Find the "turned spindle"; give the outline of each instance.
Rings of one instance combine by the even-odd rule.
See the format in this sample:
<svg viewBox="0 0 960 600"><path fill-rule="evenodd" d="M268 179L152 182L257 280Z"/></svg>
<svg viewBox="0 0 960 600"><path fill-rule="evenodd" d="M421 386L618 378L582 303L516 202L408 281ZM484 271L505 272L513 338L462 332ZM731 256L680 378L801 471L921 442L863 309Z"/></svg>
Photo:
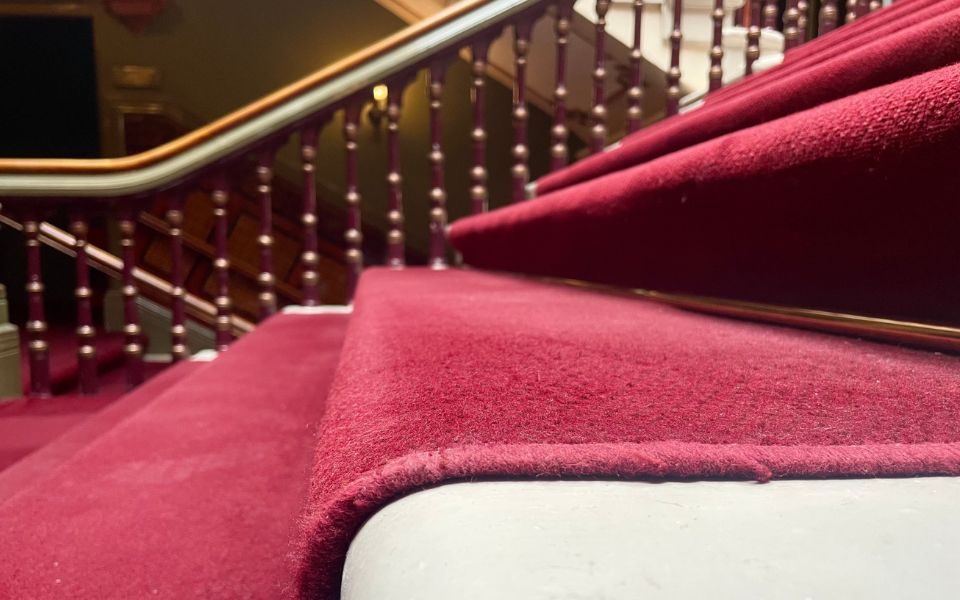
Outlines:
<svg viewBox="0 0 960 600"><path fill-rule="evenodd" d="M567 142L569 134L566 123L567 117L567 88L566 83L567 55L573 3L566 0L562 0L555 5L556 11L555 27L556 43L556 53L553 123L551 131L551 151L550 170L554 171L565 166L568 161L568 153Z"/></svg>
<svg viewBox="0 0 960 600"><path fill-rule="evenodd" d="M25 237L27 277L26 289L28 300L28 320L25 327L28 341L30 372L30 396L45 397L51 394L49 347L46 337L48 327L45 319L44 296L44 285L42 281L41 252L39 237L39 219L32 213L28 213L23 222L23 232Z"/></svg>
<svg viewBox="0 0 960 600"><path fill-rule="evenodd" d="M666 112L668 116L676 115L679 111L679 104L681 92L680 83L681 79L680 62L680 54L682 38L681 26L682 16L682 0L674 0L673 11L673 28L670 36L671 48L671 58L670 67L666 74Z"/></svg>
<svg viewBox="0 0 960 600"><path fill-rule="evenodd" d="M326 124L327 120L305 126L300 133L301 166L302 174L302 197L301 220L303 240L300 256L301 270L302 304L306 306L315 306L320 304L320 289L318 235L316 164L319 133Z"/></svg>
<svg viewBox="0 0 960 600"><path fill-rule="evenodd" d="M399 125L402 107L402 96L405 83L391 82L388 86L387 107L386 111L387 125L387 155L388 161L387 184L388 213L387 252L387 264L395 269L405 267L404 220L405 222L402 198L402 181L400 161L399 134Z"/></svg>
<svg viewBox="0 0 960 600"><path fill-rule="evenodd" d="M808 14L811 6L807 0L797 0L797 4L798 16L797 21L798 35L798 43L801 44L807 41L808 18Z"/></svg>
<svg viewBox="0 0 960 600"><path fill-rule="evenodd" d="M143 382L144 376L143 354L144 350L140 324L138 302L138 291L134 274L136 257L134 239L136 225L135 210L131 208L124 208L119 211L118 227L119 227L122 265L121 278L123 305L123 321L124 345L127 388L131 389Z"/></svg>
<svg viewBox="0 0 960 600"><path fill-rule="evenodd" d="M745 74L750 75L753 71L753 63L759 58L760 52L759 44L760 40L761 30L759 25L760 21L760 0L749 0L749 10L750 22L747 31L746 63Z"/></svg>
<svg viewBox="0 0 960 600"><path fill-rule="evenodd" d="M73 249L75 254L75 264L76 284L75 291L77 327L76 331L79 390L81 394L92 395L98 391L96 349L95 341L96 333L93 321L92 296L87 251L89 225L84 216L78 214L71 217L70 230L74 237Z"/></svg>
<svg viewBox="0 0 960 600"><path fill-rule="evenodd" d="M273 265L272 250L274 241L273 232L272 182L275 148L271 147L260 152L256 172L258 182L257 189L257 194L259 202L259 234L257 240L259 251L259 265L258 282L260 290L258 297L259 303L259 316L261 320L268 318L276 311L276 296L274 288L275 282Z"/></svg>
<svg viewBox="0 0 960 600"><path fill-rule="evenodd" d="M232 305L229 292L229 273L230 265L228 255L228 216L229 190L226 177L222 174L217 177L212 195L213 202L215 258L213 263L216 285L215 305L217 313L215 331L215 342L218 350L223 351L227 349L233 338L231 329L232 313Z"/></svg>
<svg viewBox="0 0 960 600"><path fill-rule="evenodd" d="M359 126L360 105L355 102L345 107L343 133L345 153L345 201L347 206L345 239L347 247L345 255L347 266L347 302L352 302L363 264L361 224L361 198L358 185L357 145L357 138Z"/></svg>
<svg viewBox="0 0 960 600"><path fill-rule="evenodd" d="M594 55L594 70L592 74L593 84L593 101L591 111L591 152L596 153L601 152L605 146L607 131L607 116L605 82L606 76L606 16L610 6L610 0L597 0L595 6L597 20L595 26Z"/></svg>
<svg viewBox="0 0 960 600"><path fill-rule="evenodd" d="M521 20L514 25L514 35L515 74L513 92L513 121L514 143L512 150L513 163L512 172L512 202L518 202L526 199L526 185L529 179L527 133L528 110L526 100L526 79L527 57L530 40L531 23L526 20Z"/></svg>
<svg viewBox="0 0 960 600"><path fill-rule="evenodd" d="M845 24L849 24L855 21L858 16L858 0L847 0L846 5Z"/></svg>
<svg viewBox="0 0 960 600"><path fill-rule="evenodd" d="M721 88L723 76L722 61L724 53L722 43L722 38L723 20L725 13L723 4L723 0L715 0L712 15L713 24L712 43L710 54L711 65L709 73L709 91L714 91Z"/></svg>
<svg viewBox="0 0 960 600"><path fill-rule="evenodd" d="M786 9L783 16L784 24L785 50L789 50L799 45L800 41L799 20L798 0L787 0Z"/></svg>
<svg viewBox="0 0 960 600"><path fill-rule="evenodd" d="M472 65L471 95L473 127L471 135L472 151L472 164L470 174L470 192L471 214L478 214L487 211L488 207L487 173L486 162L486 77L489 40L480 40L471 46Z"/></svg>
<svg viewBox="0 0 960 600"><path fill-rule="evenodd" d="M640 129L643 116L643 109L642 105L644 93L643 88L644 79L643 62L643 56L641 44L642 38L642 16L644 4L643 0L633 0L633 11L634 17L632 46L629 57L630 79L630 87L627 91L627 110L626 129L628 134Z"/></svg>
<svg viewBox="0 0 960 600"><path fill-rule="evenodd" d="M183 215L183 196L178 192L169 198L167 211L165 216L169 230L169 237L171 261L171 268L170 281L173 287L172 296L171 347L171 354L174 362L187 358L189 352L186 341L185 302L186 294L184 286L185 279L183 255L183 239L182 235Z"/></svg>
<svg viewBox="0 0 960 600"><path fill-rule="evenodd" d="M823 35L830 32L836 28L839 14L837 4L837 0L823 0L819 17L819 35Z"/></svg>
<svg viewBox="0 0 960 600"><path fill-rule="evenodd" d="M442 96L447 65L444 59L431 64L429 71L429 109L430 149L428 157L431 169L430 210L429 220L430 248L429 263L432 268L441 269L446 267L446 225L447 221L446 192L444 178L444 156L442 148L442 127L441 122Z"/></svg>
<svg viewBox="0 0 960 600"><path fill-rule="evenodd" d="M772 29L776 30L779 13L778 3L777 0L765 0L762 11L762 27L766 29Z"/></svg>

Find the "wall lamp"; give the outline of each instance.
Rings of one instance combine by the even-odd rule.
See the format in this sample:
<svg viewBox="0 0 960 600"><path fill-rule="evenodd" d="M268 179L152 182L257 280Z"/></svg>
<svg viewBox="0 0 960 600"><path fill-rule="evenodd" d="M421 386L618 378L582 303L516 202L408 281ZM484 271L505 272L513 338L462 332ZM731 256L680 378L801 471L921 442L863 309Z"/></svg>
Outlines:
<svg viewBox="0 0 960 600"><path fill-rule="evenodd" d="M384 84L379 84L373 87L372 94L372 105L368 112L368 117L371 123L374 127L379 129L381 122L386 114L388 94L388 87Z"/></svg>

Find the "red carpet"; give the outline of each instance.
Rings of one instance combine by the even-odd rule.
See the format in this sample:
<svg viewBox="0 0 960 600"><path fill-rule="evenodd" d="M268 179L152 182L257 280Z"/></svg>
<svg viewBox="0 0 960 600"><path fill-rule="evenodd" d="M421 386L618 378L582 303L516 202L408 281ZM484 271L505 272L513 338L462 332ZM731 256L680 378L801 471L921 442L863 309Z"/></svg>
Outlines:
<svg viewBox="0 0 960 600"><path fill-rule="evenodd" d="M0 505L0 594L0 598L277 598L292 582L289 552L306 495L313 444L313 424L317 423L338 356L347 317L282 315L270 319L213 362L172 387L93 442L40 481Z"/></svg>
<svg viewBox="0 0 960 600"><path fill-rule="evenodd" d="M689 313L650 302L475 272L371 269L364 272L337 375L320 430L310 509L304 521L305 544L300 592L303 598L335 598L349 540L367 517L395 497L439 482L484 477L721 478L765 480L780 477L880 476L960 473L960 358L920 352L851 339Z"/></svg>
<svg viewBox="0 0 960 600"><path fill-rule="evenodd" d="M954 65L703 143L644 164L523 203L453 223L449 238L468 264L482 268L572 278L626 286L953 324L960 324L960 281L953 275L960 260L955 224L960 223L960 204L955 200L960 181L955 152L960 145L960 65Z"/></svg>
<svg viewBox="0 0 960 600"><path fill-rule="evenodd" d="M107 387L106 393L95 396L61 396L45 399L26 399L18 406L0 408L0 502L24 489L35 480L47 474L97 437L146 405L167 388L206 365L202 362L184 361L172 367L150 363L146 364L147 381L129 393L124 393L125 381L122 370L114 373L104 381ZM122 381L110 382L118 374Z"/></svg>
<svg viewBox="0 0 960 600"><path fill-rule="evenodd" d="M830 53L822 59L804 61L795 69L790 65L754 77L727 100L710 102L702 108L670 119L625 138L621 147L588 158L557 172L546 175L537 181L537 194L542 195L610 173L634 166L728 133L802 111L836 99L954 63L960 58L960 0L943 0L935 5L903 19L916 24L892 23L865 40L852 39L838 52Z"/></svg>
<svg viewBox="0 0 960 600"><path fill-rule="evenodd" d="M116 363L116 358L107 357L108 361L101 364L103 369L112 364L112 370L99 374L99 392L95 395L63 394L48 398L21 398L0 402L0 474L9 466L55 439L65 432L98 414L106 407L127 393L126 375L122 365ZM76 382L75 354L71 357L60 355L60 359L73 359L73 373L57 380L59 389L72 387ZM148 363L145 367L145 377L149 378L166 368L166 364ZM58 370L61 375L70 369L65 367ZM112 339L100 346L110 346Z"/></svg>
<svg viewBox="0 0 960 600"><path fill-rule="evenodd" d="M764 72L762 76L748 76L708 95L707 102L722 100L746 90L769 84L786 73L810 66L855 49L859 45L870 42L927 19L935 19L954 6L944 0L900 0L894 4L859 18L853 24L841 26L828 34L813 39L785 53L783 63Z"/></svg>

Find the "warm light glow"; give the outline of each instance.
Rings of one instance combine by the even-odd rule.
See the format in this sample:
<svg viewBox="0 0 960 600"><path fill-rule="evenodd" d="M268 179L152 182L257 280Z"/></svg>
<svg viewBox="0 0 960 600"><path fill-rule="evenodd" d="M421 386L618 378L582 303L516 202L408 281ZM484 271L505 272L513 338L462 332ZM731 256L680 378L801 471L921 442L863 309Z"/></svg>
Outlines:
<svg viewBox="0 0 960 600"><path fill-rule="evenodd" d="M373 88L373 97L377 102L381 102L387 99L388 93L388 89L386 85L381 84L377 85Z"/></svg>

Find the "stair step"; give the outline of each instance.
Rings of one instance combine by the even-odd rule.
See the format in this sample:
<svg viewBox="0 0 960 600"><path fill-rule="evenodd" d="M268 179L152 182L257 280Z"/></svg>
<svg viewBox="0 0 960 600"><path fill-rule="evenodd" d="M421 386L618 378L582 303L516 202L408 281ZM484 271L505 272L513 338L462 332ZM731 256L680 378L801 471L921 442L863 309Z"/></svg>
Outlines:
<svg viewBox="0 0 960 600"><path fill-rule="evenodd" d="M335 385L320 429L312 496L305 523L301 598L334 598L339 590L342 560L357 529L385 504L416 490L453 481L573 478L630 479L742 479L960 475L960 358L826 334L693 313L640 298L475 271L367 268L361 279Z"/></svg>
<svg viewBox="0 0 960 600"><path fill-rule="evenodd" d="M291 584L288 557L309 481L314 432L337 363L348 315L279 315L269 319L214 360L158 395L154 400L92 441L41 481L0 505L0 554L14 558L0 562L0 597L79 597L88 598L171 597L280 597Z"/></svg>
<svg viewBox="0 0 960 600"><path fill-rule="evenodd" d="M63 399L75 405L80 404L84 410L91 405L100 406L106 401L110 403L97 411L58 437L0 471L0 502L25 489L40 478L51 473L56 468L94 440L134 413L146 406L157 397L209 363L185 361L165 370L130 392L115 400L111 400L100 397L68 397ZM34 411L32 422L26 417L13 424L0 411L0 440L13 440L28 433L40 418ZM47 404L61 402L61 397L53 399L43 399L36 402ZM2 430L11 429L10 435L3 436Z"/></svg>
<svg viewBox="0 0 960 600"><path fill-rule="evenodd" d="M83 395L76 393L65 393L44 398L24 397L4 400L0 407L0 475L12 465L88 420L94 418L112 404L127 394L126 372L122 369L111 369L100 375L98 383L99 387L97 394ZM144 375L147 381L168 367L168 363L147 363L144 368Z"/></svg>
<svg viewBox="0 0 960 600"><path fill-rule="evenodd" d="M597 282L611 285L949 325L960 324L960 287L949 266L960 263L955 224L960 222L960 205L952 199L960 179L952 154L960 141L960 66L953 64L694 145L654 159L639 158L630 166L532 200L453 222L449 240L472 267ZM933 53L914 48L914 58L923 55L935 63L949 55L960 60L960 12L957 8L915 42L931 43L942 27L946 37ZM610 161L643 148L652 152L651 133L606 154ZM657 134L683 129L681 116L656 129ZM769 94L778 95L788 85L774 85Z"/></svg>
<svg viewBox="0 0 960 600"><path fill-rule="evenodd" d="M703 108L658 123L625 138L617 149L590 157L540 178L536 185L538 195L544 195L615 172L633 167L727 134L764 123L873 88L891 83L957 62L960 58L960 0L945 0L912 13L908 8L881 12L885 19L857 22L834 33L828 38L820 38L787 54L788 60L783 66L749 78L709 95ZM781 134L777 140L782 148L790 138ZM798 51L807 54L796 58Z"/></svg>

